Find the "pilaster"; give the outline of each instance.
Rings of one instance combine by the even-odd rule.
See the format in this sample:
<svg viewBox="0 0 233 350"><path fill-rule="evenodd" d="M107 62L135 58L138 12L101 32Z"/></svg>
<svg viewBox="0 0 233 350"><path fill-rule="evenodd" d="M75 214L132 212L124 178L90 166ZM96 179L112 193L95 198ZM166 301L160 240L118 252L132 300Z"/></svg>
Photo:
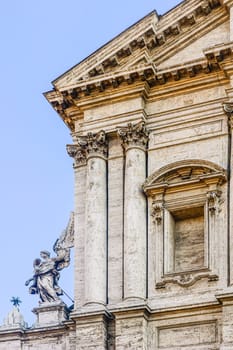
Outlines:
<svg viewBox="0 0 233 350"><path fill-rule="evenodd" d="M223 4L224 5L229 9L230 17L230 41L233 41L233 1L231 0L221 0Z"/></svg>
<svg viewBox="0 0 233 350"><path fill-rule="evenodd" d="M122 145L125 151L125 175L124 198L125 203L124 214L124 299L146 299L146 286L147 242L146 199L142 190L142 186L146 177L146 151L148 139L148 132L143 121L141 121L135 125L130 123L127 127L119 128L118 133L122 141Z"/></svg>
<svg viewBox="0 0 233 350"><path fill-rule="evenodd" d="M225 293L217 295L216 296L219 301L222 305L222 341L220 346L220 350L232 350L233 346L233 331L232 333L233 325L233 293L231 292L229 293Z"/></svg>
<svg viewBox="0 0 233 350"><path fill-rule="evenodd" d="M232 287L233 283L233 195L232 191L233 185L233 175L232 177L233 171L233 103L225 103L223 106L224 111L227 115L228 117L229 133L229 156L228 154L229 159L228 164L229 162L229 170L228 168L229 176L229 185L228 183L229 188L228 192L229 198L229 208L228 212L229 218L229 243L228 241L229 246L228 250L229 258L229 283Z"/></svg>
<svg viewBox="0 0 233 350"><path fill-rule="evenodd" d="M86 189L85 191L86 183L86 176L87 168L86 170L87 159L85 150L78 144L76 143L71 145L67 145L67 152L74 160L73 169L74 167L74 234L74 250L75 248L74 257L74 265L75 269L74 274L75 275L74 282L74 302L75 300L74 310L83 306L84 302L85 284L84 255L85 249L85 225Z"/></svg>

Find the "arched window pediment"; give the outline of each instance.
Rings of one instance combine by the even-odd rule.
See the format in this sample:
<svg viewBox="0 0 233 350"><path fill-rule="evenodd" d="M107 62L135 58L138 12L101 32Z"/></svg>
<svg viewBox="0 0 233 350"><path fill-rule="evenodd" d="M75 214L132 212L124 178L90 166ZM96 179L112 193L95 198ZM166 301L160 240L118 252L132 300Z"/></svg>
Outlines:
<svg viewBox="0 0 233 350"><path fill-rule="evenodd" d="M208 181L208 180L215 179L218 184L224 183L227 179L227 175L226 170L212 162L196 159L187 160L175 162L161 168L148 177L143 186L144 192L149 193L154 188L164 188L177 186L191 183L191 184Z"/></svg>

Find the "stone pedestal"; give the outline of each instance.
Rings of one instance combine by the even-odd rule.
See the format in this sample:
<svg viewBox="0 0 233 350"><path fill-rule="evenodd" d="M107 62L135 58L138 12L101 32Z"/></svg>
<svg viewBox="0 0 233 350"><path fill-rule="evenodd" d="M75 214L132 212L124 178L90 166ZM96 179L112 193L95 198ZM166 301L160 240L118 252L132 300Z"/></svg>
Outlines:
<svg viewBox="0 0 233 350"><path fill-rule="evenodd" d="M60 325L65 321L68 319L68 311L66 305L61 301L57 301L59 302L47 303L42 303L39 307L35 308L32 310L34 314L36 314L37 318L36 322L34 325L35 328L40 327L46 327Z"/></svg>
<svg viewBox="0 0 233 350"><path fill-rule="evenodd" d="M124 299L146 299L146 267L147 255L146 246L147 238L146 199L142 190L142 184L144 183L146 176L146 148L148 140L148 134L145 128L144 122L140 122L135 125L130 124L125 128L121 128L118 132L125 150L125 174L124 199L125 203L124 230Z"/></svg>

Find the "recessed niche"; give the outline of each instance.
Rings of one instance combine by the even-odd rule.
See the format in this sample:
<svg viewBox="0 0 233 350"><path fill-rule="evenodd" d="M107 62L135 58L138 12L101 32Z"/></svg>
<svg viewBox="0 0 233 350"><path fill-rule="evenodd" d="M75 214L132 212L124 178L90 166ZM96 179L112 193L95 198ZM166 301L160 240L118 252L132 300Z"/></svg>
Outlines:
<svg viewBox="0 0 233 350"><path fill-rule="evenodd" d="M175 223L174 228L174 272L184 271L202 268L204 265L204 208L202 207L200 208L193 208L189 210L185 210L174 212L173 215Z"/></svg>
<svg viewBox="0 0 233 350"><path fill-rule="evenodd" d="M205 236L204 213L204 206L179 210L171 212L167 212L167 224L165 239L165 254L169 254L168 263L165 269L165 273L174 273L195 270L203 268L205 263L204 261L205 253L204 249L205 245Z"/></svg>

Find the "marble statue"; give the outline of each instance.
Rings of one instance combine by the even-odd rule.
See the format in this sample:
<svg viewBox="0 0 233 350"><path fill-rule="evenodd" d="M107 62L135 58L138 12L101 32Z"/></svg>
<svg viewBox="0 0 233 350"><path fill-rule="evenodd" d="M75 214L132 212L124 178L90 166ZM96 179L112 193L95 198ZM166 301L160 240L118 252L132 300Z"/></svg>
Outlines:
<svg viewBox="0 0 233 350"><path fill-rule="evenodd" d="M46 250L42 250L40 253L40 258L35 259L33 263L34 270L33 277L27 280L25 284L26 286L30 285L29 288L29 294L38 294L40 298L40 303L49 302L49 303L59 301L63 291L58 283L60 275L60 271L65 267L69 266L70 260L70 250L73 246L73 234L74 226L73 213L71 213L70 219L66 229L62 233L59 239L54 243L53 249L57 256L51 257L51 253Z"/></svg>

